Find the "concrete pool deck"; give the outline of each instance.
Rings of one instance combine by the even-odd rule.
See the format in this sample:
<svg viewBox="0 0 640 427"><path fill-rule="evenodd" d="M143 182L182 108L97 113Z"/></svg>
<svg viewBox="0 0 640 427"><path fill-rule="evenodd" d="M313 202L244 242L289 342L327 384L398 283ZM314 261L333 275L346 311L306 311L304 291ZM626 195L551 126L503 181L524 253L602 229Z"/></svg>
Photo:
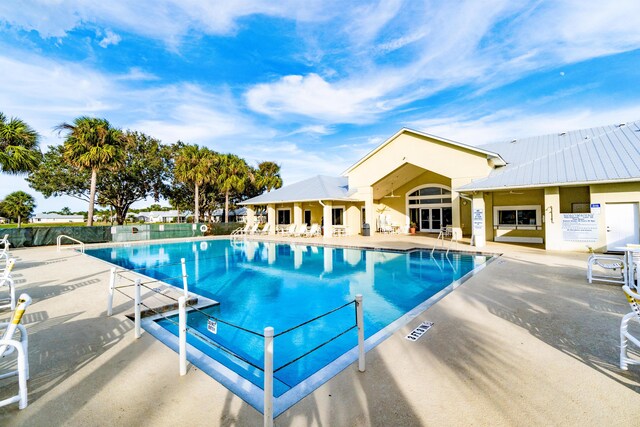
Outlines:
<svg viewBox="0 0 640 427"><path fill-rule="evenodd" d="M640 366L632 366L625 372L618 369L620 317L631 311L618 285L586 283L586 253L546 252L538 248L490 243L484 250L504 255L370 352L365 373L359 373L355 363L275 419L277 425L380 425L638 425L637 410L640 404ZM124 316L132 311L132 302L116 295L113 317L105 316L109 265L90 257L66 250L59 253L52 247L13 250L18 292L28 292L34 301L24 318L29 333L31 378L29 382L29 406L20 412L15 404L0 409L0 425L198 425L253 426L262 424L262 415L198 369L191 367L185 377L178 376L178 355L146 333L134 340L133 323ZM425 236L377 236L327 239L329 244L401 249L424 245L430 248L435 239ZM403 337L423 321L434 321L434 327L415 343ZM16 379L0 381L0 400L17 391ZM4 310L0 315L3 321L10 315ZM473 249L463 242L458 249Z"/></svg>

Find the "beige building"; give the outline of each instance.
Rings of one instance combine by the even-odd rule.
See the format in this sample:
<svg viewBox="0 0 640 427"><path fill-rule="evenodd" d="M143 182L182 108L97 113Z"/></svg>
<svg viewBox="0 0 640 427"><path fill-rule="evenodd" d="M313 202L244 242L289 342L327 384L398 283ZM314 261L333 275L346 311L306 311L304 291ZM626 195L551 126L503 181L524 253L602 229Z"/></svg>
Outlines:
<svg viewBox="0 0 640 427"><path fill-rule="evenodd" d="M363 224L368 224L371 232L408 232L413 223L421 233L436 233L448 225L457 236L471 236L474 246L481 247L488 241L544 244L547 249L566 250L583 250L588 245L603 251L639 241L640 163L640 121L507 141L476 147L410 129L402 129L346 170L341 177L318 176L259 196L241 203L248 207L247 217L250 222L256 206L265 206L272 232L286 224L323 224L325 237L339 232L351 235L363 233Z"/></svg>

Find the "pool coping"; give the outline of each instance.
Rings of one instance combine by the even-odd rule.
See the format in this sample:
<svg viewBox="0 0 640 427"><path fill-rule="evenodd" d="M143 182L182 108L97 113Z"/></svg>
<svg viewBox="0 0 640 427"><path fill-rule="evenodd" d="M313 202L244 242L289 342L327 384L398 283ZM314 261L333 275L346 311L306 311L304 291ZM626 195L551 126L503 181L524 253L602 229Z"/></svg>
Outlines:
<svg viewBox="0 0 640 427"><path fill-rule="evenodd" d="M264 390L191 345L187 342L187 360L196 367L217 381L261 413L264 413ZM447 252L488 257L485 262L451 283L364 341L366 353L384 341L399 329L407 324L486 267L501 256L501 254L467 251L451 250ZM278 397L273 396L273 411L274 419L358 360L358 346L354 347ZM175 352L179 352L178 337L160 326L155 320L177 314L176 310L143 318L141 322L142 328ZM249 239L241 239L245 241L250 241L289 244L304 244L311 246L368 250L377 252L408 253L419 251L432 251L425 247L415 247L403 249L331 244L323 244L315 242L281 241ZM212 301L211 299L192 292L189 293L204 299L193 307L198 308L206 304L204 300ZM163 244L167 242L147 241L138 244ZM97 245L92 248L104 247L124 246L120 243L115 245ZM175 243L184 243L197 239L190 239ZM113 266L109 261L100 260ZM445 250L434 249L440 253ZM168 286L175 286L162 282Z"/></svg>

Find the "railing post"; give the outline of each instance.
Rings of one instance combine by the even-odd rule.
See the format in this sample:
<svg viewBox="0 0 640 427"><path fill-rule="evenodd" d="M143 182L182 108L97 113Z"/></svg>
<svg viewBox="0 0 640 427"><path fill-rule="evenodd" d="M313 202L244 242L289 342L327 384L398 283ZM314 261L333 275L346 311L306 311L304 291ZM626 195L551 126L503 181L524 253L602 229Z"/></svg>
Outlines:
<svg viewBox="0 0 640 427"><path fill-rule="evenodd" d="M179 349L180 371L180 376L186 375L187 371L186 343L186 298L183 296L178 298L179 310Z"/></svg>
<svg viewBox="0 0 640 427"><path fill-rule="evenodd" d="M134 309L135 317L135 339L140 338L141 334L141 279L137 279L134 286L135 292L135 300L134 298L135 305Z"/></svg>
<svg viewBox="0 0 640 427"><path fill-rule="evenodd" d="M187 300L189 298L188 289L188 284L186 266L185 258L181 258L181 263L182 273L183 283L184 295Z"/></svg>
<svg viewBox="0 0 640 427"><path fill-rule="evenodd" d="M363 305L363 297L361 294L357 294L355 298L356 302L356 320L358 332L358 350L359 354L358 363L358 367L360 372L365 372L365 359L364 336L364 328Z"/></svg>
<svg viewBox="0 0 640 427"><path fill-rule="evenodd" d="M108 295L108 302L107 315L110 316L112 315L113 300L115 284L116 280L116 267L112 267L110 270L109 288Z"/></svg>
<svg viewBox="0 0 640 427"><path fill-rule="evenodd" d="M264 330L264 427L273 427L273 343L274 331L273 327L266 327Z"/></svg>

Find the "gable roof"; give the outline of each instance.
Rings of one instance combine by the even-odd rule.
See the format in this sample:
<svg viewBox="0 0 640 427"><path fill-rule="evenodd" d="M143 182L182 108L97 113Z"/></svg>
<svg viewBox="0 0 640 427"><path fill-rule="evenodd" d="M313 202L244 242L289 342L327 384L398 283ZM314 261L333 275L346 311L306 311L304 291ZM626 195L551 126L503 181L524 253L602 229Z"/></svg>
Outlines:
<svg viewBox="0 0 640 427"><path fill-rule="evenodd" d="M363 163L382 149L389 144L399 136L404 133L412 134L431 139L450 145L461 148L484 155L496 165L498 166L505 165L506 163L499 153L482 148L468 145L455 141L423 132L407 128L403 128L368 153L345 171L344 170L343 175L347 174Z"/></svg>
<svg viewBox="0 0 640 427"><path fill-rule="evenodd" d="M509 188L539 187L560 185L633 181L640 181L640 120L625 124L604 126L488 144L485 148L499 152L509 162L506 166L494 169L489 176L455 189L459 191L476 191Z"/></svg>
<svg viewBox="0 0 640 427"><path fill-rule="evenodd" d="M239 203L241 205L247 205L266 204L290 202L299 202L325 200L351 200L349 196L354 193L348 189L348 181L347 177L334 177L319 175L309 179L285 186L273 191L264 193L258 196Z"/></svg>

